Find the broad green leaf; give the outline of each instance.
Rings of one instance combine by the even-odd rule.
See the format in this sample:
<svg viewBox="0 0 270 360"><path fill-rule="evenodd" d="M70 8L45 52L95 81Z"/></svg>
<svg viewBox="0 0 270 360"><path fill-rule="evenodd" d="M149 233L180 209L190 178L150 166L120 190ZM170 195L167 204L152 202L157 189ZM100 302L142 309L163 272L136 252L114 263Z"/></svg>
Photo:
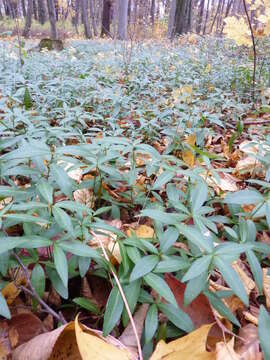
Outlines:
<svg viewBox="0 0 270 360"><path fill-rule="evenodd" d="M258 191L249 189L245 189L237 192L227 194L224 201L229 204L233 204L244 205L261 203L264 201L264 197Z"/></svg>
<svg viewBox="0 0 270 360"><path fill-rule="evenodd" d="M205 250L209 253L213 252L214 245L213 247L213 242L210 236L206 236L201 233L198 229L193 226L189 226L181 223L181 224L176 225L177 228L180 232L183 235L192 243L200 248Z"/></svg>
<svg viewBox="0 0 270 360"><path fill-rule="evenodd" d="M204 293L208 298L212 306L218 311L220 315L224 316L226 318L234 324L239 327L241 326L239 322L235 316L228 307L226 307L224 303L214 294L209 291L205 291Z"/></svg>
<svg viewBox="0 0 270 360"><path fill-rule="evenodd" d="M85 276L90 266L91 260L92 259L88 257L84 257L80 256L78 260L79 269L80 275L82 278Z"/></svg>
<svg viewBox="0 0 270 360"><path fill-rule="evenodd" d="M140 293L141 287L141 279L137 279L139 280L134 281L127 285L123 287L124 292L130 309L131 313L133 313L135 309ZM124 308L122 316L123 325L126 327L129 321L129 317L126 308Z"/></svg>
<svg viewBox="0 0 270 360"><path fill-rule="evenodd" d="M44 199L47 203L52 204L53 202L53 187L47 181L43 180L38 184L37 188L39 192Z"/></svg>
<svg viewBox="0 0 270 360"><path fill-rule="evenodd" d="M174 227L168 227L168 228L162 235L160 239L160 248L161 252L166 253L171 246L176 242L179 236L179 230Z"/></svg>
<svg viewBox="0 0 270 360"><path fill-rule="evenodd" d="M184 304L185 306L191 303L204 289L206 285L207 284L208 284L207 280L208 276L208 272L206 271L205 271L195 278L191 279L187 284L184 294Z"/></svg>
<svg viewBox="0 0 270 360"><path fill-rule="evenodd" d="M52 165L51 166L51 175L56 182L59 187L59 188L66 196L71 197L72 195L73 187L71 178L67 175L66 171L61 167L55 164L54 164Z"/></svg>
<svg viewBox="0 0 270 360"><path fill-rule="evenodd" d="M123 310L124 304L120 293L117 286L114 286L110 294L109 298L107 302L106 308L104 316L103 331L103 336L108 336L109 334L113 329L116 324L119 320L121 316L121 314Z"/></svg>
<svg viewBox="0 0 270 360"><path fill-rule="evenodd" d="M152 271L159 261L159 257L155 255L149 255L140 259L135 265L135 266L132 271L130 277L130 282L131 282L140 278Z"/></svg>
<svg viewBox="0 0 270 360"><path fill-rule="evenodd" d="M26 248L28 249L33 248L46 247L51 245L52 241L49 239L38 236L33 235L33 236L10 237L0 237L0 254L12 249L17 248Z"/></svg>
<svg viewBox="0 0 270 360"><path fill-rule="evenodd" d="M141 211L141 216L144 216L152 218L152 219L165 224L168 225L175 225L179 223L182 219L184 217L179 214L167 213L163 211L155 209L146 209ZM183 216L186 217L186 216L187 215Z"/></svg>
<svg viewBox="0 0 270 360"><path fill-rule="evenodd" d="M258 333L259 338L260 342L260 345L263 351L264 357L265 360L270 359L270 340L269 342L270 336L270 316L268 312L263 305L261 305L259 314Z"/></svg>
<svg viewBox="0 0 270 360"><path fill-rule="evenodd" d="M1 293L0 291L0 315L8 319L12 318L11 317L10 311L7 304L5 299Z"/></svg>
<svg viewBox="0 0 270 360"><path fill-rule="evenodd" d="M51 281L53 286L57 292L62 298L67 299L68 299L68 288L64 286L64 285L61 279L55 269L53 269L48 266L46 266L46 272L48 276Z"/></svg>
<svg viewBox="0 0 270 360"><path fill-rule="evenodd" d="M60 246L56 243L55 243L53 248L53 252L54 260L55 267L65 287L67 287L68 283L68 265L66 257L66 255Z"/></svg>
<svg viewBox="0 0 270 360"><path fill-rule="evenodd" d="M199 258L193 262L191 266L182 279L182 282L185 282L197 277L203 272L207 271L210 265L213 258L213 256L211 255L206 255Z"/></svg>
<svg viewBox="0 0 270 360"><path fill-rule="evenodd" d="M42 298L45 290L45 274L43 268L40 264L36 264L33 269L31 273L31 282L39 296Z"/></svg>
<svg viewBox="0 0 270 360"><path fill-rule="evenodd" d="M177 303L175 298L170 288L163 278L155 274L151 273L148 273L150 274L144 276L144 281L151 287L161 296L170 303L176 306L177 308Z"/></svg>
<svg viewBox="0 0 270 360"><path fill-rule="evenodd" d="M161 310L168 318L174 325L183 330L186 332L189 332L193 331L194 327L192 321L188 315L181 309L177 306L177 307L171 304L165 304L159 303L158 306L159 310Z"/></svg>
<svg viewBox="0 0 270 360"><path fill-rule="evenodd" d="M146 316L145 323L145 334L144 332L145 339L145 343L147 343L151 341L157 329L158 325L158 310L156 304L152 304L149 308Z"/></svg>
<svg viewBox="0 0 270 360"><path fill-rule="evenodd" d="M262 292L263 282L263 276L261 267L260 263L258 259L252 250L250 250L246 252L246 254L247 260L251 269L252 273L259 291L260 293Z"/></svg>
<svg viewBox="0 0 270 360"><path fill-rule="evenodd" d="M192 189L191 194L191 204L192 212L194 212L194 213L200 209L207 200L208 196L208 188L206 184L206 183L201 181L200 183L199 181L195 188Z"/></svg>
<svg viewBox="0 0 270 360"><path fill-rule="evenodd" d="M167 259L160 261L155 268L154 271L156 273L174 272L185 269L189 267L189 262L186 260L185 260L178 256L174 256Z"/></svg>
<svg viewBox="0 0 270 360"><path fill-rule="evenodd" d="M173 172L169 171L165 171L160 175L158 177L153 185L152 190L156 190L159 189L170 181L172 180L175 175Z"/></svg>
<svg viewBox="0 0 270 360"><path fill-rule="evenodd" d="M88 257L96 259L101 259L101 257L96 250L91 248L91 247L79 241L73 240L75 241L61 241L58 243L61 248L66 251L78 256Z"/></svg>
<svg viewBox="0 0 270 360"><path fill-rule="evenodd" d="M5 218L15 220L16 222L31 223L49 223L49 221L43 218L36 216L31 215L29 214L21 213L18 213L14 214L7 214L6 213Z"/></svg>
<svg viewBox="0 0 270 360"><path fill-rule="evenodd" d="M67 213L59 207L53 206L52 211L55 220L61 229L66 230L72 237L76 236L74 234L74 231L71 219Z"/></svg>
<svg viewBox="0 0 270 360"><path fill-rule="evenodd" d="M100 314L100 311L96 304L95 304L88 299L83 297L76 297L78 298L74 298L73 301L75 303L81 307L88 310L89 311L97 315Z"/></svg>
<svg viewBox="0 0 270 360"><path fill-rule="evenodd" d="M230 263L228 263L218 256L214 256L214 262L217 267L221 273L224 279L237 296L241 299L246 306L248 306L249 302L249 300L243 284L235 270L232 267Z"/></svg>

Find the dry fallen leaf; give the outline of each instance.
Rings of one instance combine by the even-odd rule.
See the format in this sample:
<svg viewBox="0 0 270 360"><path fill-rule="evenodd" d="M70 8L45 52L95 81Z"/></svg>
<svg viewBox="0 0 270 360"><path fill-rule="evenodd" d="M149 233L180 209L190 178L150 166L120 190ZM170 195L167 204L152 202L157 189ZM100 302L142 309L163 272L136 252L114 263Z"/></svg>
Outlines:
<svg viewBox="0 0 270 360"><path fill-rule="evenodd" d="M134 234L139 238L153 238L154 234L154 229L147 225L139 225L138 227L133 230L134 229L129 229L127 230L127 234L130 238L132 235L132 233L136 233Z"/></svg>
<svg viewBox="0 0 270 360"><path fill-rule="evenodd" d="M236 344L235 348L238 354L241 355L241 360L260 360L264 357L262 357L262 353L260 351L258 335L258 327L252 324L248 324L241 328L240 328L238 336L240 337L236 340ZM244 340L240 340L240 338L243 339Z"/></svg>
<svg viewBox="0 0 270 360"><path fill-rule="evenodd" d="M190 167L193 167L195 163L195 156L192 150L188 149L182 151L182 158L185 163ZM195 145L196 141L196 135L194 134L190 135L189 135L186 141L186 144L193 146Z"/></svg>
<svg viewBox="0 0 270 360"><path fill-rule="evenodd" d="M252 278L248 276L244 270L242 269L238 263L233 263L232 266L234 269L238 274L240 278L248 296L249 296L252 290L255 289L256 285L256 284L252 279Z"/></svg>
<svg viewBox="0 0 270 360"><path fill-rule="evenodd" d="M216 345L216 360L240 360L241 358L241 356L236 353L234 349L234 336L228 343L221 342Z"/></svg>
<svg viewBox="0 0 270 360"><path fill-rule="evenodd" d="M133 328L130 322L126 328L119 338L119 341L127 347L134 356L135 360L137 357L138 350L137 346L136 337L135 339ZM140 307L136 312L133 317L134 322L135 324L139 339L141 339L144 327L144 323L149 306L149 304L144 304L140 306Z"/></svg>
<svg viewBox="0 0 270 360"><path fill-rule="evenodd" d="M73 192L73 196L75 201L87 206L87 207L91 208L93 203L93 199L94 195L93 196L93 191L92 191L88 189L78 189Z"/></svg>
<svg viewBox="0 0 270 360"><path fill-rule="evenodd" d="M215 360L215 354L211 352L206 352L206 344L208 333L212 325L205 325L185 336L171 342L167 344L162 340L158 343L154 352L150 359L151 360L159 360L163 359L170 360L177 360L181 359L188 360Z"/></svg>
<svg viewBox="0 0 270 360"><path fill-rule="evenodd" d="M77 360L106 360L134 360L134 358L127 348L119 341L111 336L104 338L101 331L93 330L79 323L78 318L74 322L64 325L51 332L44 333L21 345L14 350L12 356L12 360L29 360L33 359L38 360L58 360L62 359Z"/></svg>
<svg viewBox="0 0 270 360"><path fill-rule="evenodd" d="M5 298L8 305L11 305L20 293L21 291L15 284L13 281L9 283L1 290L2 295L3 295L4 299Z"/></svg>
<svg viewBox="0 0 270 360"><path fill-rule="evenodd" d="M264 268L263 271L263 291L266 298L266 304L269 309L270 306L270 275L268 275L268 268Z"/></svg>

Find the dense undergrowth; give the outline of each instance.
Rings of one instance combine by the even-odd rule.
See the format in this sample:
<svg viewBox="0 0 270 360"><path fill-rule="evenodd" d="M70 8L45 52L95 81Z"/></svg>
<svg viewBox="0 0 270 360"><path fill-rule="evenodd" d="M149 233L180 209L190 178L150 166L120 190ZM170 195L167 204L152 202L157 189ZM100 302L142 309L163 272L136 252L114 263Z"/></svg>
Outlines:
<svg viewBox="0 0 270 360"><path fill-rule="evenodd" d="M165 280L165 273L173 273L181 282L186 282L185 303L189 303L202 292L207 296L211 304L237 328L242 325L242 316L225 305L222 300L237 294L247 311L267 302L263 291L263 269L268 269L270 248L270 194L269 111L270 63L266 53L259 59L256 109L251 101L252 63L246 51L220 39L191 37L172 44L149 43L126 45L110 42L71 42L63 52L22 53L23 67L19 62L17 46L3 40L0 45L0 150L1 196L0 217L1 221L0 258L1 287L16 280L18 264L14 252L32 272L32 282L41 298L53 286L62 299L55 309L71 320L77 310L74 302L91 311L91 327L102 328L105 336L114 329L118 335L128 323L129 319L117 286L110 274L113 270L120 280L132 313L140 303L150 303L146 319L143 342L145 354L151 353L156 339L176 337L193 329L192 319L178 307L173 291ZM112 288L106 307L93 300L82 301L78 279L95 275ZM232 263L242 266L256 283L256 288L249 294ZM110 263L104 258L101 245L106 238L104 245L111 257ZM4 301L1 297L1 315L10 316ZM249 163L241 167L238 162L246 159L248 153ZM212 284L225 285L223 292Z"/></svg>

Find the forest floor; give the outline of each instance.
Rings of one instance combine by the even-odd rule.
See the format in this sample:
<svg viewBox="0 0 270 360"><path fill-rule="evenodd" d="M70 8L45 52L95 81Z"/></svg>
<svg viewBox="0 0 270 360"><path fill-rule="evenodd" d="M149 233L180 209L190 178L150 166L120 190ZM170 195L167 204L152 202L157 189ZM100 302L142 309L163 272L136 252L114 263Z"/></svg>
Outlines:
<svg viewBox="0 0 270 360"><path fill-rule="evenodd" d="M44 359L57 358L91 359L96 353L99 360L114 355L117 359L145 359L178 358L225 359L258 359L269 356L270 266L270 62L265 43L264 55L259 55L257 81L254 94L252 87L252 59L248 51L220 38L202 38L189 34L173 43L155 42L120 43L108 40L86 41L68 41L63 51L28 51L33 42L27 43L20 51L15 41L0 40L0 290L0 358L26 359L40 352Z"/></svg>

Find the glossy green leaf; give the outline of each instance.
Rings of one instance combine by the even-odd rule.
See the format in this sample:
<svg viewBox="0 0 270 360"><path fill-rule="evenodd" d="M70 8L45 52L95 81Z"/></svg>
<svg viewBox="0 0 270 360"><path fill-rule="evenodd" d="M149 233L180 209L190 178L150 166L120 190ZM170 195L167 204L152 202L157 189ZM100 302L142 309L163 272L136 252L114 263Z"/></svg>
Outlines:
<svg viewBox="0 0 270 360"><path fill-rule="evenodd" d="M138 279L142 277L152 271L159 261L159 257L155 255L147 255L149 256L142 257L135 265L135 266L132 271L130 277L130 281L133 281Z"/></svg>
<svg viewBox="0 0 270 360"><path fill-rule="evenodd" d="M106 308L104 316L103 330L103 334L104 336L108 336L109 334L113 329L116 324L119 320L121 316L123 310L124 304L120 293L117 287L118 286L114 286L110 294L109 298L107 302Z"/></svg>
<svg viewBox="0 0 270 360"><path fill-rule="evenodd" d="M144 332L145 338L145 343L147 343L151 341L154 336L156 331L157 331L158 325L158 310L156 304L152 304L149 308L146 316L145 323L145 334Z"/></svg>
<svg viewBox="0 0 270 360"><path fill-rule="evenodd" d="M144 276L144 280L146 284L153 288L157 293L170 303L176 306L177 308L177 303L175 298L170 288L163 278L155 274L151 273L148 273L150 274Z"/></svg>

